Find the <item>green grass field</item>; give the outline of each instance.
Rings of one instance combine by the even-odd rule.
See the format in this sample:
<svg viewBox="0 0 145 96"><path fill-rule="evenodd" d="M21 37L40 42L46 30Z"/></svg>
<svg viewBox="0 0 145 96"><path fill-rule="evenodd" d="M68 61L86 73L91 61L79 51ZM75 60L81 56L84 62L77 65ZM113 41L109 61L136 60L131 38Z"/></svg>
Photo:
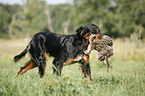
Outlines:
<svg viewBox="0 0 145 96"><path fill-rule="evenodd" d="M16 78L17 73L22 66L29 60L29 56L27 55L16 64L14 63L13 58L15 55L19 53L26 47L27 43L22 40L0 40L0 96L145 96L145 42L142 42L139 47L134 43L129 40L118 39L114 41L115 51L115 53L113 57L112 56L113 70L110 74L107 74L106 69L106 67L104 63L100 62L96 59L97 53L98 52L93 51L90 56L90 62L92 77L93 81L89 84L86 79L84 79L79 68L79 64L69 65L71 66L65 66L63 69L62 75L61 77L55 76L57 75L52 74L52 62L53 58L48 58L45 77L44 78L40 78L38 73L38 69L36 68L29 71L24 74L17 79Z"/></svg>

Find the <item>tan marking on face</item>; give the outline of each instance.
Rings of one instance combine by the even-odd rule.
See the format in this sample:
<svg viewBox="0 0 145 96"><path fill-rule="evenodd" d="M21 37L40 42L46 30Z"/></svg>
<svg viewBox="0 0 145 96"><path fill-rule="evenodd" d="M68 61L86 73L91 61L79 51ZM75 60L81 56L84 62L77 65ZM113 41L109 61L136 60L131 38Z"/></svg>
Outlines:
<svg viewBox="0 0 145 96"><path fill-rule="evenodd" d="M82 37L83 32L82 30L81 35Z"/></svg>
<svg viewBox="0 0 145 96"><path fill-rule="evenodd" d="M90 36L86 36L87 44L89 41Z"/></svg>
<svg viewBox="0 0 145 96"><path fill-rule="evenodd" d="M98 39L102 39L101 35L99 34L97 34L96 37Z"/></svg>

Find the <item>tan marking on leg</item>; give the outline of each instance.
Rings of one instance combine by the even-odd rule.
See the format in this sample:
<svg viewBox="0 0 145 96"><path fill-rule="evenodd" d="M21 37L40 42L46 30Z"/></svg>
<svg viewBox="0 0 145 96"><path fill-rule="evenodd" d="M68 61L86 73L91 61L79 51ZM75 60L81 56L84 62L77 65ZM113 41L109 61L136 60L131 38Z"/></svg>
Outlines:
<svg viewBox="0 0 145 96"><path fill-rule="evenodd" d="M81 67L80 70L83 74L84 72L82 68Z"/></svg>
<svg viewBox="0 0 145 96"><path fill-rule="evenodd" d="M21 70L17 76L17 78L21 75L22 75L27 71L31 69L36 67L37 66L32 60L28 62L24 69Z"/></svg>
<svg viewBox="0 0 145 96"><path fill-rule="evenodd" d="M83 60L87 63L89 63L89 56L88 55L84 55L83 58ZM87 80L90 84L91 80L90 75L88 73L85 73L86 75ZM85 70L89 71L86 69L85 69Z"/></svg>
<svg viewBox="0 0 145 96"><path fill-rule="evenodd" d="M68 65L76 61L78 61L82 59L82 56L77 56L77 57L69 59L65 62L62 64L65 65L63 66Z"/></svg>
<svg viewBox="0 0 145 96"><path fill-rule="evenodd" d="M86 75L87 80L90 84L91 81L90 77L87 73Z"/></svg>
<svg viewBox="0 0 145 96"><path fill-rule="evenodd" d="M45 65L44 72L44 76L45 76L46 64Z"/></svg>
<svg viewBox="0 0 145 96"><path fill-rule="evenodd" d="M83 56L83 60L87 63L89 63L89 56L85 55Z"/></svg>
<svg viewBox="0 0 145 96"><path fill-rule="evenodd" d="M67 65L71 63L73 63L74 59L68 59L67 61L63 63L64 66Z"/></svg>
<svg viewBox="0 0 145 96"><path fill-rule="evenodd" d="M44 54L46 62L47 60L47 56L48 56L46 52ZM46 64L45 65L44 72L44 76L45 76Z"/></svg>
<svg viewBox="0 0 145 96"><path fill-rule="evenodd" d="M44 55L47 61L47 56L48 56L46 52L45 51Z"/></svg>

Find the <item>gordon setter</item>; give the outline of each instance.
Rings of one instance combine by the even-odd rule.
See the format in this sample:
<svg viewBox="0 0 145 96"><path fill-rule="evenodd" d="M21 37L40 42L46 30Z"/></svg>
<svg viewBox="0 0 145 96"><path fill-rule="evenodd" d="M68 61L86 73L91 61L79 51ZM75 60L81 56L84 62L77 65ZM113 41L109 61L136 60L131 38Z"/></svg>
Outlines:
<svg viewBox="0 0 145 96"><path fill-rule="evenodd" d="M50 32L40 32L34 35L32 39L24 51L14 57L14 61L16 62L24 56L28 51L31 57L30 62L29 60L23 68L22 66L20 70L18 73L17 77L21 75L27 71L33 68L38 67L40 76L41 78L45 74L46 62L46 56L48 55L54 57L53 64L53 73L56 73L57 75L61 75L61 71L65 63L75 63L69 61L74 60L75 62L79 62L81 65L81 69L84 74L84 78L85 76L89 82L91 79L91 75L89 63L89 56L84 54L84 52L82 51L86 50L89 43L89 37L92 35L96 35L96 37L101 37L101 34L99 28L94 24L87 24L89 25L79 27L76 31L76 34L72 35L63 35Z"/></svg>

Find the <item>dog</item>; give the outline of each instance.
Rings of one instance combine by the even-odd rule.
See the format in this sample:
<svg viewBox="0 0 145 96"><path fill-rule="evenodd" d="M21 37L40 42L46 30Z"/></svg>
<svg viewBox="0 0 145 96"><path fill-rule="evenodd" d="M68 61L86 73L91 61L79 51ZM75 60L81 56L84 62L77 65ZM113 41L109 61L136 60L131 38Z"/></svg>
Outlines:
<svg viewBox="0 0 145 96"><path fill-rule="evenodd" d="M94 24L87 24L89 25L79 27L76 31L76 34L72 35L63 35L50 32L40 32L34 35L31 40L30 42L24 50L24 51L14 57L14 61L16 62L26 55L27 51L29 53L31 58L30 61L27 62L25 66L20 68L20 70L17 75L17 78L24 73L29 70L33 68L37 67L39 68L39 72L41 79L44 75L45 73L46 63L46 58L48 53L50 57L51 56L54 57L53 64L53 73L59 75L61 75L61 72L64 64L67 63L72 63L79 62L81 65L81 69L84 74L84 77L87 78L88 81L91 81L91 74L89 62L89 55L84 55L84 52L82 51L86 50L89 43L89 38L91 35L95 35L96 37L101 38L101 35L99 27L98 27ZM82 56L82 58L80 59L78 59L74 62L68 62L69 60L73 60L80 57Z"/></svg>

